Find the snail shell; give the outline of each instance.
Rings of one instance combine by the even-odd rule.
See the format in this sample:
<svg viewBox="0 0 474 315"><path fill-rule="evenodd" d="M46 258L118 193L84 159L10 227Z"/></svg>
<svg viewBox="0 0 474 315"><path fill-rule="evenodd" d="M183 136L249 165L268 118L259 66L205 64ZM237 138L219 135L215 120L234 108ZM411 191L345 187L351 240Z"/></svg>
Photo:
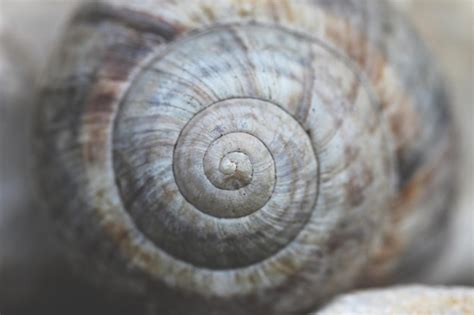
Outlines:
<svg viewBox="0 0 474 315"><path fill-rule="evenodd" d="M406 22L382 1L353 2L303 1L200 1L108 2L83 7L72 22L50 66L42 90L37 125L38 187L42 200L57 221L76 265L88 265L97 282L147 296L162 310L174 311L287 313L307 311L336 293L358 284L380 282L396 271L434 256L452 194L452 134L444 89L427 53ZM425 247L428 236L434 245Z"/></svg>

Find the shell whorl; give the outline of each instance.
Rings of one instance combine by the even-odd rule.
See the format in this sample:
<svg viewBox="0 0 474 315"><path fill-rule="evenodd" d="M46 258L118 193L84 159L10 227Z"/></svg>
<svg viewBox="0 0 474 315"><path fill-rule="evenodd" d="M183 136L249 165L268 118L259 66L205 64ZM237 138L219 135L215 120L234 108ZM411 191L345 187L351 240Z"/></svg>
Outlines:
<svg viewBox="0 0 474 315"><path fill-rule="evenodd" d="M233 25L213 28L172 43L166 48L153 52L136 70L115 109L109 112L85 111L81 136L94 142L93 148L87 147L86 181L83 185L97 214L112 227L109 231L125 253L150 274L172 285L213 295L243 295L280 286L295 273L319 273L321 266L327 267L335 257L327 255L329 238L339 233L354 233L354 239L344 239L337 250L369 251L372 236L380 232L374 224L394 191L389 142L371 93L345 57L312 39L287 30L259 25ZM365 254L349 263L364 263ZM102 144L98 133L109 133Z"/></svg>
<svg viewBox="0 0 474 315"><path fill-rule="evenodd" d="M386 152L383 132L371 130L377 122L368 120L375 109L366 90L342 58L309 40L283 30L274 31L262 26L244 27L233 26L214 29L177 43L159 56L152 59L136 77L121 104L114 131L114 168L122 200L127 211L145 237L161 250L180 260L195 266L210 269L255 268L255 264L286 259L292 250L301 250L298 260L313 259L313 254L306 253L301 243L307 229L328 229L322 226L329 210L326 199L318 206L318 190L320 178L318 162L318 149L322 157L322 189L336 186L335 181L349 182L361 180L359 196L348 196L343 184L340 191L334 188L334 207L331 214L336 223L349 208L361 206L360 212L378 212L377 203L387 196L366 204L363 190L378 185L380 190L389 191L388 175L372 182L371 174L360 177L358 172L385 172L383 159L370 157L373 152ZM307 78L313 78L318 63L328 61L341 66L340 73L321 73L320 89L333 90L335 77L352 80L358 90L361 114L357 119L346 118L338 125L334 122L307 119L324 100L318 99L320 91L305 86ZM351 149L343 142L350 125L352 136L358 128L359 136L371 137L372 147L358 148L355 140ZM351 111L352 105L342 93L336 101L332 100L325 104L328 109L336 105L341 113ZM287 44L276 46L277 38ZM324 142L310 137L324 137ZM369 169L368 159L374 160ZM353 149L353 156L346 156ZM329 161L323 155L330 154Z"/></svg>
<svg viewBox="0 0 474 315"><path fill-rule="evenodd" d="M144 199L129 209L141 229L154 240L176 256L201 266L227 268L240 267L258 262L272 255L291 241L309 219L317 198L317 161L309 138L297 121L277 105L254 99L237 98L214 103L196 114L183 126L183 121L170 125L155 124L155 137L151 137L149 132L143 135L146 139L140 138L142 128L151 128L141 121L133 121L133 125L140 126L140 131L124 128L119 140L128 143L121 156L130 170L138 170L142 161L141 154L151 156L141 175L135 174L124 187L132 187L122 192L122 196L135 196L133 192L143 189ZM177 141L174 136L167 146L163 139L170 136L170 129L180 131ZM177 113L171 112L165 119L171 119ZM175 199L165 202L167 193ZM150 149L152 142L161 144ZM145 182L154 183L148 187ZM139 146L145 147L145 153Z"/></svg>
<svg viewBox="0 0 474 315"><path fill-rule="evenodd" d="M45 88L45 107L41 116L42 147L39 151L44 195L51 196L48 206L74 230L67 232L79 248L91 248L96 260L106 264L113 258L113 278L122 278L132 286L151 283L159 287L159 293L168 292L189 299L194 306L216 300L215 309L230 306L238 313L244 310L285 311L305 310L343 288L351 286L371 260L386 231L387 218L400 192L396 154L412 153L391 128L390 111L404 114L413 108L411 102L401 111L385 104L388 97L398 96L397 76L368 43L358 38L364 57L355 58L342 48L311 33L285 24L230 18L220 11L224 21L211 27L193 28L170 41L167 25L139 24L135 30L133 13L127 23L116 22L126 18L107 6L104 21L97 27L97 17L76 21L69 45L76 45L73 38L82 38L81 48L63 50L64 65L51 72L50 86L59 85L62 95ZM312 3L301 2L303 6L321 14ZM171 12L163 9L163 20Z"/></svg>

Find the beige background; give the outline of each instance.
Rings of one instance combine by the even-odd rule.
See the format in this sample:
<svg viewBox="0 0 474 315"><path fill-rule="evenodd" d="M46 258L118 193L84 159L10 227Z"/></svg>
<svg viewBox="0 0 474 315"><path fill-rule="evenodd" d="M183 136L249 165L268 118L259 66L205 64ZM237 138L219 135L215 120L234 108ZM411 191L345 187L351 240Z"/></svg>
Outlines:
<svg viewBox="0 0 474 315"><path fill-rule="evenodd" d="M424 39L435 55L446 77L453 101L453 107L459 130L461 159L460 172L460 197L457 210L458 214L453 223L452 236L450 248L434 273L430 273L428 280L436 282L469 282L474 285L474 141L474 73L473 69L474 49L474 0L393 0L393 2L409 15Z"/></svg>

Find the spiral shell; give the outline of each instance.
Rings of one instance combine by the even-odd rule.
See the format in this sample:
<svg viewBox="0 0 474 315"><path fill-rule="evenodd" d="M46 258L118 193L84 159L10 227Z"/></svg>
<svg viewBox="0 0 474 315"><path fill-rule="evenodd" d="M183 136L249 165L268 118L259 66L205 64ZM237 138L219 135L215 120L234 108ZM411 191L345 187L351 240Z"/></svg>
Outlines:
<svg viewBox="0 0 474 315"><path fill-rule="evenodd" d="M409 61L427 55L408 29L402 28L400 39L381 27L380 22L399 27L397 15L381 17L386 4L375 3L366 22L369 32L357 24L364 9L346 14L352 3L334 5L316 1L223 1L216 4L205 1L159 1L155 3L139 2L133 4L111 3L84 7L73 21L49 71L43 92L39 117L37 149L41 196L61 224L75 259L93 258L91 264L130 290L147 290L161 309L244 312L273 312L306 311L336 292L354 285L369 265L375 269L368 278L387 274L385 261L398 265L397 255L410 246L410 239L388 253L384 241L398 237L396 209L411 209L419 215L429 211L435 223L446 208L444 199L420 207L426 192L443 191L452 178L450 168L432 169L446 161L450 135L442 100L434 96L442 86L428 64L415 65L429 77L415 79L405 58L391 56L390 50L408 42L416 48L406 52ZM403 193L407 186L420 181L420 169L429 171L434 185L424 184L407 200ZM401 90L416 79L424 92ZM429 232L433 225L429 219L423 223ZM341 27L351 31L338 33Z"/></svg>

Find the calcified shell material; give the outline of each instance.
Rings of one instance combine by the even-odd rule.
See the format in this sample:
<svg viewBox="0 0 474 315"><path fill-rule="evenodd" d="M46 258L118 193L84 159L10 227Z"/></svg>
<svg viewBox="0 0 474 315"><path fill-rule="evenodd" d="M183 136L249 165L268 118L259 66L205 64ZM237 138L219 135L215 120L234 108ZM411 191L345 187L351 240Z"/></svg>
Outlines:
<svg viewBox="0 0 474 315"><path fill-rule="evenodd" d="M406 261L424 259L432 254L432 248L420 253L415 250L418 239L432 234L443 218L450 195L451 169L445 166L451 148L449 123L439 78L427 61L428 56L408 27L379 0L366 7L361 2L330 4L324 1L192 1L108 2L84 7L72 22L50 68L43 91L38 123L39 185L47 207L59 222L76 263L85 260L98 271L95 280L129 292L150 296L159 309L246 312L276 312L305 311L339 291L362 282L380 281L405 263L403 252L415 253ZM404 49L403 58L391 52Z"/></svg>

